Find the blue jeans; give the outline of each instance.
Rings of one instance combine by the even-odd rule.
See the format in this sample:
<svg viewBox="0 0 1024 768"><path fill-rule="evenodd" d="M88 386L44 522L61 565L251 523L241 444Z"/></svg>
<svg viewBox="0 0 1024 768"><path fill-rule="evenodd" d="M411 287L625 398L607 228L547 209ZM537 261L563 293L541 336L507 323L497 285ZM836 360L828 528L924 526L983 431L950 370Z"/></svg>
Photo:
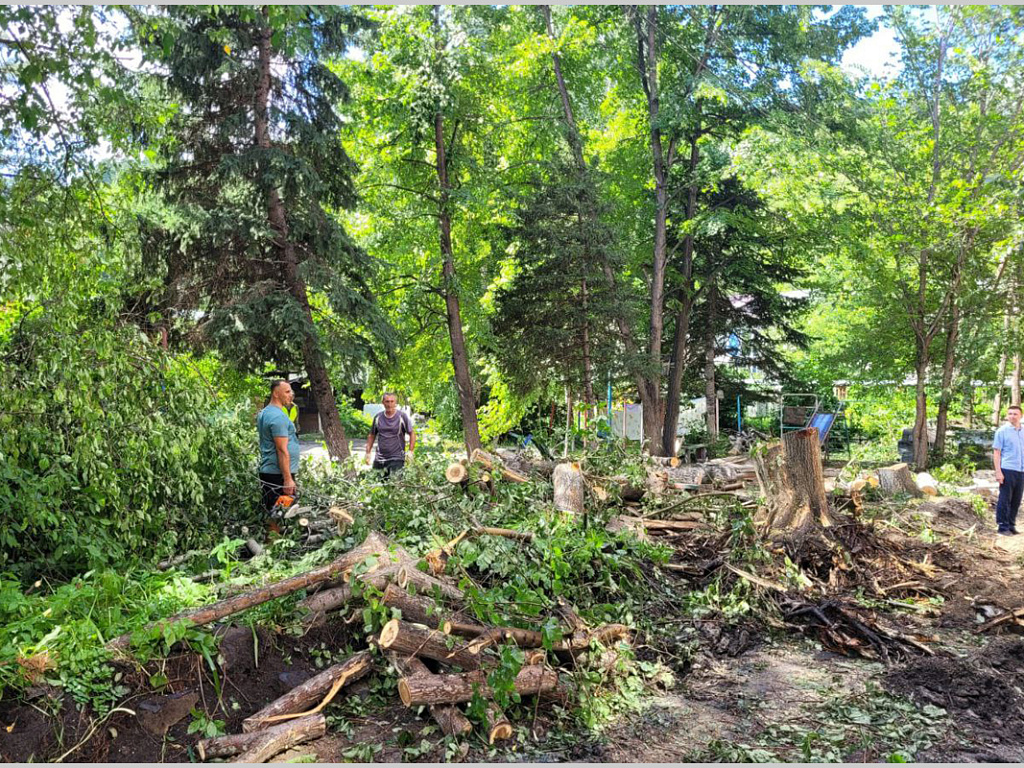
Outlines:
<svg viewBox="0 0 1024 768"><path fill-rule="evenodd" d="M999 531L1009 531L1015 528L1015 524L1024 491L1024 472L1016 470L1002 469L1004 480L1000 486L996 512L996 520Z"/></svg>

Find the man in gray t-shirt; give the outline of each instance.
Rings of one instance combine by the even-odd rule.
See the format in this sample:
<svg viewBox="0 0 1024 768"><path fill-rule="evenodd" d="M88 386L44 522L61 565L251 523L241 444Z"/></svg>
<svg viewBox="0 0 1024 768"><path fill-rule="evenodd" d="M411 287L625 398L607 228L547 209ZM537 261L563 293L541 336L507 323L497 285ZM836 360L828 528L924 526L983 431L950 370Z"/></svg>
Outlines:
<svg viewBox="0 0 1024 768"><path fill-rule="evenodd" d="M405 461L405 435L409 437L408 451L412 454L415 443L415 435L411 421L407 415L397 409L397 396L392 393L385 393L383 400L384 411L375 415L366 444L366 459L369 464L371 451L376 441L377 453L373 463L373 469L383 470L386 476L403 469Z"/></svg>

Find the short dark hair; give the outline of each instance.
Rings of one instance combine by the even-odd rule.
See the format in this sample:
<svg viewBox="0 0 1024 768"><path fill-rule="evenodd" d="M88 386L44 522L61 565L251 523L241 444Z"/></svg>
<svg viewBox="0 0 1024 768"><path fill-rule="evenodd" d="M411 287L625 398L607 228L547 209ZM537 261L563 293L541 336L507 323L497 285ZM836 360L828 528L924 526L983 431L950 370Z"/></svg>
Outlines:
<svg viewBox="0 0 1024 768"><path fill-rule="evenodd" d="M384 392L382 396L382 400L387 397L389 396L393 397L397 400L397 394L393 392Z"/></svg>
<svg viewBox="0 0 1024 768"><path fill-rule="evenodd" d="M1021 406L1017 404L1013 404L1008 407L1008 410L1016 410L1020 412L1024 413L1024 410L1022 410Z"/></svg>
<svg viewBox="0 0 1024 768"><path fill-rule="evenodd" d="M288 383L285 379L274 379L270 384L270 395L273 396L277 389L280 385Z"/></svg>

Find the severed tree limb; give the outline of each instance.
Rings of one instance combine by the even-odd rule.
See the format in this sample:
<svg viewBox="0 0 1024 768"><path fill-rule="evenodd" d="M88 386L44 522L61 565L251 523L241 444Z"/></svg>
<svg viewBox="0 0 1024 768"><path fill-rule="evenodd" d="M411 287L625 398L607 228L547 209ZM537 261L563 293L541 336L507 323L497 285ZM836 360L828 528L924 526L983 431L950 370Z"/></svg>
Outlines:
<svg viewBox="0 0 1024 768"><path fill-rule="evenodd" d="M378 642L380 647L385 650L390 650L406 656L419 656L433 659L446 664L459 666L468 670L477 669L480 665L480 655L471 653L465 643L455 642L449 647L450 637L442 632L422 625L410 623L394 618L383 627Z"/></svg>
<svg viewBox="0 0 1024 768"><path fill-rule="evenodd" d="M607 624L592 630L577 631L569 638L553 644L552 649L555 653L574 653L588 649L592 641L596 640L603 645L609 645L630 637L630 630L622 624ZM504 641L511 641L521 648L530 649L543 647L543 635L540 631L506 627L487 629L467 645L470 654L476 655L486 648Z"/></svg>
<svg viewBox="0 0 1024 768"><path fill-rule="evenodd" d="M444 598L458 602L464 602L465 596L461 590L447 582L420 571L414 567L407 565L400 567L396 581L400 587L406 588L410 585L414 585L419 593L433 594L435 586Z"/></svg>
<svg viewBox="0 0 1024 768"><path fill-rule="evenodd" d="M445 634L454 634L475 639L486 628L475 623L460 621L454 613L447 611L431 598L423 595L413 595L394 584L388 584L380 601L384 606L401 610L401 619L408 622L425 625L431 628L440 630Z"/></svg>
<svg viewBox="0 0 1024 768"><path fill-rule="evenodd" d="M493 699L493 692L487 681L487 672L481 669L458 674L435 675L430 678L416 676L399 679L399 693L403 703L407 706L466 702L472 700L475 691L479 691L480 695L487 699ZM558 681L558 673L539 665L523 667L513 682L514 688L519 695L535 695L541 692L555 689Z"/></svg>
<svg viewBox="0 0 1024 768"><path fill-rule="evenodd" d="M377 532L371 532L363 543L324 566L224 600L150 624L147 629L172 625L182 621L194 627L210 623L247 609L326 581L353 567L369 557L386 553L390 545L387 539ZM105 646L111 650L124 650L130 645L132 633L127 633L109 641Z"/></svg>
<svg viewBox="0 0 1024 768"><path fill-rule="evenodd" d="M429 706L429 712L444 734L450 736L464 735L472 730L472 724L460 710L455 705L437 704ZM433 676L424 663L417 657L404 657L397 653L391 653L388 657L395 670L403 677L426 676Z"/></svg>
<svg viewBox="0 0 1024 768"><path fill-rule="evenodd" d="M504 479L512 482L521 483L529 482L529 478L502 465L501 461L489 453L478 448L471 453L470 462L480 464L492 472L498 471Z"/></svg>
<svg viewBox="0 0 1024 768"><path fill-rule="evenodd" d="M264 763L277 754L296 745L324 736L326 732L326 720L323 715L317 714L255 732L230 735L201 740L196 744L200 760L238 755L232 762L247 763Z"/></svg>
<svg viewBox="0 0 1024 768"><path fill-rule="evenodd" d="M360 651L342 662L332 666L283 695L243 721L243 732L251 732L283 719L290 719L315 714L325 706L344 685L364 677L372 667L372 658L368 651ZM321 703L313 710L303 713L303 709L318 701Z"/></svg>
<svg viewBox="0 0 1024 768"><path fill-rule="evenodd" d="M489 701L486 706L485 721L488 728L488 743L493 745L495 741L502 740L506 740L512 737L513 733L512 725L501 709L492 701Z"/></svg>

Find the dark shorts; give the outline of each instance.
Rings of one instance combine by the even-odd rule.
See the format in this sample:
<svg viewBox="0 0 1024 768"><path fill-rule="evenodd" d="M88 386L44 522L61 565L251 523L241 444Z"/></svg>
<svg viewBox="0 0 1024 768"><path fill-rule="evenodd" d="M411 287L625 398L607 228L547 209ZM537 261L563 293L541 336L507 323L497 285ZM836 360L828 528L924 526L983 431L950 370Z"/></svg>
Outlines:
<svg viewBox="0 0 1024 768"><path fill-rule="evenodd" d="M383 459L378 456L374 458L373 469L383 471L385 477L389 477L394 473L400 472L404 467L404 456L399 458L391 459Z"/></svg>
<svg viewBox="0 0 1024 768"><path fill-rule="evenodd" d="M261 472L259 475L261 490L261 506L265 513L269 515L273 509L276 503L278 498L282 493L284 481L283 475L266 473ZM293 473L292 477L294 482L297 478L297 474Z"/></svg>

